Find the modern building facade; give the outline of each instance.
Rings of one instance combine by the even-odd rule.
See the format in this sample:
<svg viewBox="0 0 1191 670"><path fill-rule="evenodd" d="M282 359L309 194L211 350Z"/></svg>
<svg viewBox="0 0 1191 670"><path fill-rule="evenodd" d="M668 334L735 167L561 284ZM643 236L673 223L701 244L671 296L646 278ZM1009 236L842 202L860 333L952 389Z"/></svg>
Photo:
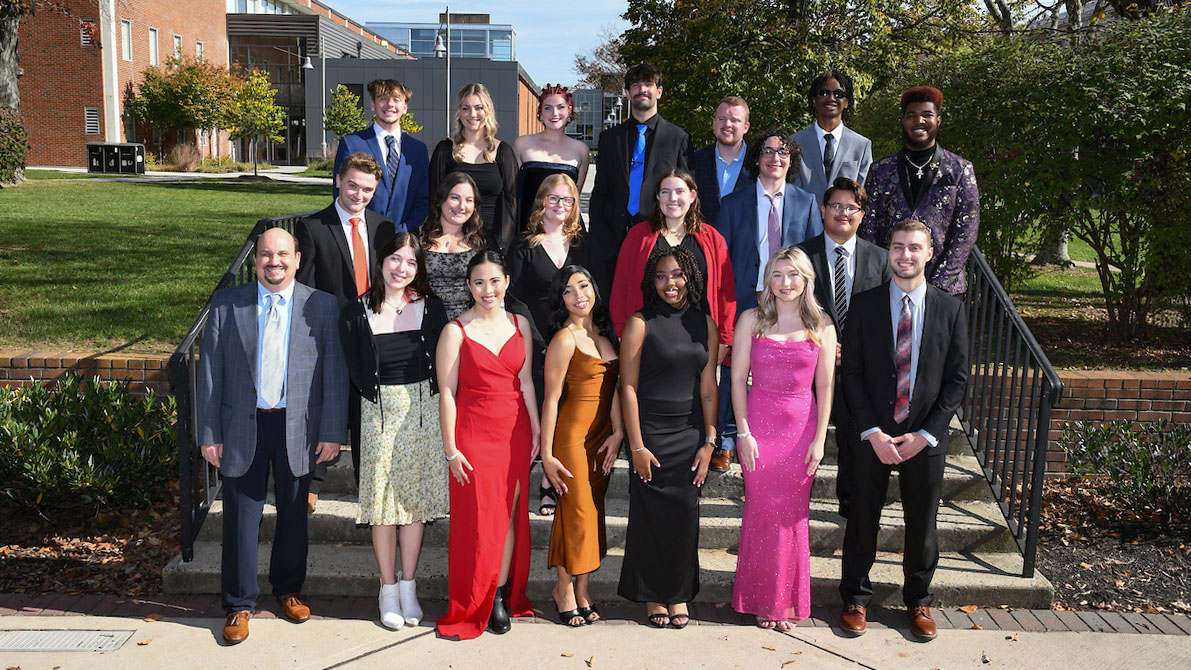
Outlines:
<svg viewBox="0 0 1191 670"><path fill-rule="evenodd" d="M491 24L490 14L475 14L451 13L450 18L450 50L453 58L481 58L498 61L516 61L516 32L511 24ZM446 25L447 14L441 13L438 23L386 22L367 22L366 27L406 50L418 58L434 58L436 38L441 28Z"/></svg>
<svg viewBox="0 0 1191 670"><path fill-rule="evenodd" d="M567 129L568 135L585 143L594 150L598 147L599 136L602 131L623 122L628 110L623 95L612 93L607 93L599 89L578 89L572 92L575 110L575 119Z"/></svg>

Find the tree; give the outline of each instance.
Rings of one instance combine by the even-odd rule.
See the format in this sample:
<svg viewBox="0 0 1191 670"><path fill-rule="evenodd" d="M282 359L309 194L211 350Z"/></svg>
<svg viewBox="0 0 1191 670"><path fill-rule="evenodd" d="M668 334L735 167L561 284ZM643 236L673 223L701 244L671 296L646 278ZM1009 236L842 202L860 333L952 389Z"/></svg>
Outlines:
<svg viewBox="0 0 1191 670"><path fill-rule="evenodd" d="M753 127L784 126L792 130L811 120L805 93L812 78L829 67L843 68L851 74L861 94L927 55L944 53L958 45L972 32L987 23L966 0L630 0L624 18L633 25L624 33L620 51L625 63L652 62L663 71L665 116L692 132L698 140L711 141L711 119L717 102L726 95L740 95L749 102Z"/></svg>
<svg viewBox="0 0 1191 670"><path fill-rule="evenodd" d="M238 87L232 112L232 139L248 138L251 142L251 150L254 168L254 176L258 176L258 159L257 142L263 138L279 142L284 139L281 134L285 127L285 111L273 102L277 92L270 84L267 73L261 70L253 70Z"/></svg>
<svg viewBox="0 0 1191 670"><path fill-rule="evenodd" d="M20 113L14 108L0 105L0 185L22 181L27 152L29 147L27 134L21 122Z"/></svg>
<svg viewBox="0 0 1191 670"><path fill-rule="evenodd" d="M607 93L619 93L623 88L623 77L627 69L621 53L623 39L611 26L605 25L600 30L599 38L600 42L588 52L575 54L573 70L580 75L579 87L599 89Z"/></svg>
<svg viewBox="0 0 1191 670"><path fill-rule="evenodd" d="M362 108L360 104L360 98L353 93L344 84L339 84L331 97L331 104L324 109L324 127L332 132L338 137L343 137L366 127L367 123L364 118Z"/></svg>
<svg viewBox="0 0 1191 670"><path fill-rule="evenodd" d="M226 68L189 58L174 57L161 67L149 68L144 71L136 94L126 102L133 115L151 125L178 131L184 127L208 129L214 132L229 128L236 81ZM217 150L218 141L213 141L212 153Z"/></svg>

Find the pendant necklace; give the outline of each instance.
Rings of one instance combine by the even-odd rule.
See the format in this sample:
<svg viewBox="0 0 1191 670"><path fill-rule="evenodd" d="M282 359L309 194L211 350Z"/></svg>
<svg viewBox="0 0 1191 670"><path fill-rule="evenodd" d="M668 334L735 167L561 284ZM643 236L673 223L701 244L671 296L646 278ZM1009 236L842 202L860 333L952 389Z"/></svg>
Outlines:
<svg viewBox="0 0 1191 670"><path fill-rule="evenodd" d="M926 160L922 165L918 165L908 158L908 154L905 158L908 164L916 168L916 177L921 180L924 176L924 170L930 162L933 155Z"/></svg>

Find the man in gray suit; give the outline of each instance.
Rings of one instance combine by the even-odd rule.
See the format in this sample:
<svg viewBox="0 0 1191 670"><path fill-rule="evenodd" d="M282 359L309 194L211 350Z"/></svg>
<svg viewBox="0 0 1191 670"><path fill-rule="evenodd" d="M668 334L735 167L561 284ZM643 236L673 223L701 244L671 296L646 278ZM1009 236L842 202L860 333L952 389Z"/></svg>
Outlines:
<svg viewBox="0 0 1191 670"><path fill-rule="evenodd" d="M818 76L811 85L808 96L809 105L816 122L794 134L793 139L801 148L802 158L795 184L814 195L817 204L822 205L824 190L839 177L846 177L864 185L872 159L872 144L869 139L844 126L843 121L854 101L852 79L843 71L831 70Z"/></svg>
<svg viewBox="0 0 1191 670"><path fill-rule="evenodd" d="M219 469L223 480L222 603L227 615L223 636L232 645L248 637L248 623L258 598L257 563L259 531L270 468L274 478L277 519L268 579L286 617L299 624L310 617L309 605L300 593L306 574L307 544L306 501L313 464L334 458L346 436L347 374L338 336L338 310L335 297L293 281L301 259L294 238L282 228L271 228L258 237L255 260L257 282L219 291L213 297L200 351L197 376L198 437L202 456Z"/></svg>

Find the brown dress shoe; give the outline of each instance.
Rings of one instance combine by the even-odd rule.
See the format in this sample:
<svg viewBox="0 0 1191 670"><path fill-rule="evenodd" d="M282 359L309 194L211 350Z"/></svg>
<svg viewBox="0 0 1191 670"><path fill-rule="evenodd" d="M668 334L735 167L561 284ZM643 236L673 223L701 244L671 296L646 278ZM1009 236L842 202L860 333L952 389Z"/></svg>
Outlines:
<svg viewBox="0 0 1191 670"><path fill-rule="evenodd" d="M302 623L309 619L310 615L310 609L306 599L301 593L295 593L279 596L278 600L282 607L284 616L295 623Z"/></svg>
<svg viewBox="0 0 1191 670"><path fill-rule="evenodd" d="M732 452L717 448L713 452L709 465L709 470L720 472L728 472L732 459Z"/></svg>
<svg viewBox="0 0 1191 670"><path fill-rule="evenodd" d="M928 607L914 607L909 610L908 615L911 633L915 637L923 641L929 641L937 638L937 626L932 618Z"/></svg>
<svg viewBox="0 0 1191 670"><path fill-rule="evenodd" d="M308 493L308 501L307 508L308 514L312 514L315 512L318 499L318 493Z"/></svg>
<svg viewBox="0 0 1191 670"><path fill-rule="evenodd" d="M237 644L245 639L249 633L249 621L251 617L251 612L246 610L229 613L226 618L225 626L223 628L223 637L228 644Z"/></svg>
<svg viewBox="0 0 1191 670"><path fill-rule="evenodd" d="M866 607L856 604L850 603L844 605L840 620L840 626L843 632L847 635L855 637L862 635L866 632L867 627L866 618Z"/></svg>

